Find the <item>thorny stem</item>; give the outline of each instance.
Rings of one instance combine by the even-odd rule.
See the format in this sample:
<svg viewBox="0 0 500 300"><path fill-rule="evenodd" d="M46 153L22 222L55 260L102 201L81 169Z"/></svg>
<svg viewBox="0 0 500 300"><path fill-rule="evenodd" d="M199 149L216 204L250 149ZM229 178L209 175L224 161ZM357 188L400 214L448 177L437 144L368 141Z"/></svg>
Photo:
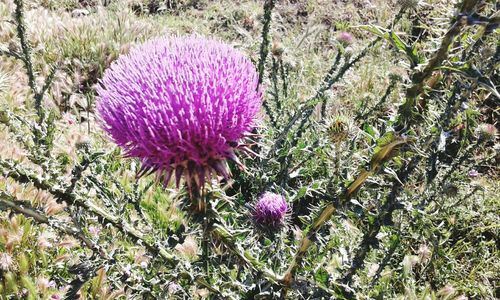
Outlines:
<svg viewBox="0 0 500 300"><path fill-rule="evenodd" d="M408 181L411 175L418 165L422 158L421 156L416 156L406 165L401 168L397 174L397 179L394 179L391 190L385 202L380 209L380 212L372 224L371 223L368 230L364 235L362 241L354 259L353 260L351 266L345 274L341 281L349 286L357 270L364 266L364 261L371 247L376 244L377 240L376 237L380 231L381 227L385 224L392 224L392 213L399 207L397 200L398 196L401 192L404 184ZM350 296L355 296L351 294Z"/></svg>
<svg viewBox="0 0 500 300"><path fill-rule="evenodd" d="M328 84L328 81L333 77L334 73L335 72L342 57L342 52L338 50L337 53L337 54L332 65L330 69L327 73L325 77L323 82L324 84ZM321 111L321 118L323 119L325 115L326 112L327 98L324 98L322 102Z"/></svg>
<svg viewBox="0 0 500 300"><path fill-rule="evenodd" d="M27 207L28 201L18 200L4 192L0 192L0 204L6 207L19 214L22 214L26 216L34 219L37 223L46 224L66 234L71 235L83 242L87 247L96 253L103 255L102 251L99 246L90 240L82 233L76 228L67 226L62 224L58 221L54 219L45 216L35 210L35 209Z"/></svg>
<svg viewBox="0 0 500 300"><path fill-rule="evenodd" d="M113 262L114 258L109 256L100 246L88 238L80 231L76 228L68 226L53 218L47 217L33 208L28 206L29 201L19 200L3 192L0 192L0 209L2 205L17 214L21 214L32 219L38 223L42 224L46 224L60 233L70 235L81 241L84 245L109 263ZM77 287L74 282L70 285L75 287L74 290L78 291ZM205 284L197 278L195 281L203 285ZM142 282L147 285L150 284L147 280ZM68 290L66 297L70 296ZM91 270L87 270L91 273L95 273ZM119 265L122 272L125 272ZM99 268L94 268L93 271L97 270ZM80 272L77 276L80 277ZM92 276L88 276L89 279Z"/></svg>
<svg viewBox="0 0 500 300"><path fill-rule="evenodd" d="M381 208L381 211L364 236L356 256L353 260L351 266L342 279L343 283L349 285L356 271L364 265L364 261L369 250L374 244L381 227L384 224L390 224L392 221L392 214L398 207L397 198L402 189L402 185L408 180L410 175L416 168L422 157L416 156L407 166L398 172L398 176L399 180L394 180L392 189L385 203ZM445 36L439 49L434 57L428 64L422 73L416 75L418 82L407 90L407 101L404 105L407 103L410 97L416 98L423 90L423 81L430 76L435 68L437 68L447 56L448 47L456 36L460 33L460 25L459 20L453 24L451 28ZM469 8L471 9L480 1L470 1L464 0L463 9ZM349 297L355 297L351 290L342 292ZM376 281L375 277L372 283L373 285ZM462 161L460 158L456 163ZM475 3L471 7L471 3Z"/></svg>
<svg viewBox="0 0 500 300"><path fill-rule="evenodd" d="M377 37L372 41L356 56L351 60L346 60L336 75L335 77L333 75L337 68L340 58L340 53L338 53L330 69L325 76L321 84L315 94L291 117L289 121L278 135L272 148L270 153L275 153L275 151L281 147L288 133L299 119L308 119L312 114L316 105L320 99L325 101L328 99L323 99L324 93L328 90L337 82L342 79L346 72L368 54L368 52L383 38ZM400 10L391 23L396 24L401 18L404 11ZM324 106L326 110L326 103L323 103Z"/></svg>
<svg viewBox="0 0 500 300"><path fill-rule="evenodd" d="M406 101L399 107L399 114L401 118L398 125L399 129L406 127L412 122L415 121L413 116L418 97L424 92L425 82L433 73L435 69L439 67L448 56L449 48L455 37L459 35L462 29L467 23L467 17L463 15L457 19L449 29L443 38L439 47L432 58L427 64L423 71L414 74L412 79L413 85L406 90ZM483 0L464 0L462 6L461 14L468 14Z"/></svg>
<svg viewBox="0 0 500 300"><path fill-rule="evenodd" d="M147 241L143 233L138 230L118 217L114 216L91 201L87 201L77 198L73 193L69 194L62 190L19 169L16 164L5 160L0 160L0 167L5 170L7 176L21 183L25 184L32 183L36 188L47 191L53 195L58 202L65 202L70 205L80 207L102 219L104 223L110 224L133 240L141 242L150 253L161 256L162 258L171 263L175 263L176 258L163 247Z"/></svg>
<svg viewBox="0 0 500 300"><path fill-rule="evenodd" d="M280 148L288 133L299 119L307 120L311 116L314 111L314 107L318 104L318 101L324 97L324 93L343 77L347 71L363 58L373 46L381 40L381 38L376 38L355 57L351 60L345 62L335 77L330 72L333 73L336 69L337 62L334 62L330 70L325 76L320 86L313 97L306 101L303 107L298 110L290 119L290 120L279 134L270 153L273 153Z"/></svg>
<svg viewBox="0 0 500 300"><path fill-rule="evenodd" d="M447 55L448 47L456 36L460 33L461 24L457 21L448 32L445 36L441 45L434 58L428 64L421 75L416 76L418 80L414 80L414 85L407 90L407 101L401 107L406 106L410 98L415 99L423 90L423 84L425 79L431 75L434 69L440 65ZM301 242L300 246L283 278L283 284L288 288L293 281L295 272L310 246L318 229L326 223L336 210L334 204L330 204L322 210L319 217L315 221L311 229ZM360 251L355 259L350 269L344 278L343 282L350 282L352 276L362 263L369 249L365 249L365 251ZM395 199L400 191L400 183L396 180L393 185L393 189L389 196L390 197L386 203L389 203L391 209L378 216L384 218L392 216L392 211L396 208L394 203L391 199ZM371 241L373 232L378 232L378 228L372 228L365 236L363 241ZM362 172L356 181L360 180L361 184L365 182L366 178L371 172ZM288 131L296 120L293 118L285 128L284 132ZM464 0L464 3L473 2L479 2L479 0ZM362 243L362 248L368 247L369 243ZM371 48L379 39L378 37L369 47ZM416 167L416 163L413 167L411 162L407 167L412 166L412 170ZM321 87L317 94L321 95L322 91ZM349 199L349 194L347 194L346 199ZM340 69L339 74L343 71ZM368 51L368 47L364 49ZM356 190L360 188L356 186Z"/></svg>
<svg viewBox="0 0 500 300"><path fill-rule="evenodd" d="M383 106L394 89L398 81L399 80L392 79L389 84L384 94L380 99L380 101L376 104L368 111L364 113L360 111L354 119L355 121L366 120L373 112L377 111Z"/></svg>
<svg viewBox="0 0 500 300"><path fill-rule="evenodd" d="M259 78L258 83L258 87L259 89L264 79L264 73L266 60L269 52L269 36L270 26L272 18L272 11L275 5L275 0L265 0L264 7L263 29L262 32L262 41L260 47L260 56L257 69L258 69ZM270 119L271 123L275 128L277 125L271 110L266 100L263 101L263 106L266 112Z"/></svg>
<svg viewBox="0 0 500 300"><path fill-rule="evenodd" d="M474 144L469 146L461 156L452 163L448 170L439 181L437 184L438 187L443 187L449 178L466 159L470 157L471 154L480 146L482 141L480 140ZM428 197L421 200L418 206L420 208L422 208L434 200L438 194L442 192L442 189L437 189L433 194Z"/></svg>
<svg viewBox="0 0 500 300"><path fill-rule="evenodd" d="M32 127L34 138L36 144L42 144L46 142L44 139L42 126L45 125L45 112L42 106L42 101L45 93L49 90L55 75L57 69L56 64L52 67L47 77L45 78L43 86L39 89L36 84L35 72L34 72L31 53L31 47L27 37L26 26L24 16L24 9L23 0L14 0L15 7L14 16L16 22L17 36L20 42L21 50L21 54L10 51L0 51L0 54L6 54L22 61L26 70L26 74L28 78L28 84L34 97L34 104L38 119L38 124ZM48 124L46 124L48 131L50 127L53 120L49 120Z"/></svg>
<svg viewBox="0 0 500 300"><path fill-rule="evenodd" d="M19 40L21 45L22 55L22 60L26 69L28 78L28 84L34 95L38 95L38 91L36 87L35 78L31 57L31 48L27 39L26 28L24 21L24 9L22 0L14 0L15 6L15 10L14 15L16 20L17 26L17 36ZM41 109L41 99L36 98L35 105L36 110L40 115Z"/></svg>
<svg viewBox="0 0 500 300"><path fill-rule="evenodd" d="M271 282L276 283L280 282L283 279L271 270L270 270L261 265L259 261L247 252L245 252L237 246L232 235L229 230L224 227L219 221L218 223L213 224L212 234L219 240L235 255L251 269L255 272L264 275L262 276Z"/></svg>

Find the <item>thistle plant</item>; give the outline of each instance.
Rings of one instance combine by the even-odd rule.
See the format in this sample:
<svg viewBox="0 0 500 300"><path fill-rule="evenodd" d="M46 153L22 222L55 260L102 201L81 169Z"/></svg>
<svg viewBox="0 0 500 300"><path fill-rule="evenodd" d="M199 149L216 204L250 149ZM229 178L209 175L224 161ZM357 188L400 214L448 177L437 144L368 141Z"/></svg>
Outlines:
<svg viewBox="0 0 500 300"><path fill-rule="evenodd" d="M9 100L0 104L0 298L38 299L381 299L494 299L498 252L498 109L498 4L487 0L439 1L432 6L420 1L372 1L377 8L357 7L355 2L340 2L332 10L327 0L285 1L201 1L191 5L167 1L168 14L154 16L156 9L135 12L138 2L113 1L104 6L85 2L86 15L72 14L69 7L17 0L0 3L0 32L0 98ZM12 107L17 88L22 90L24 107ZM34 27L51 28L41 35ZM79 26L62 26L73 20ZM64 39L54 36L68 30ZM165 35L165 28L177 35Z"/></svg>

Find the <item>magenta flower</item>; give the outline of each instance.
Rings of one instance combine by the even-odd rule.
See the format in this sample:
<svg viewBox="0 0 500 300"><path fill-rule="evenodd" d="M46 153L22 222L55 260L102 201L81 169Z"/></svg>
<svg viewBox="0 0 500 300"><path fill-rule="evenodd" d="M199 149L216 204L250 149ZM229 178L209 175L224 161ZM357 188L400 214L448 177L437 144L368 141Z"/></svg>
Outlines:
<svg viewBox="0 0 500 300"><path fill-rule="evenodd" d="M188 185L195 183L197 187L203 187L206 179L216 174L226 177L230 174L225 160L232 160L242 166L235 154L236 149L248 149L240 142L256 126L256 119L261 107L262 94L258 88L258 75L252 62L240 52L230 46L214 40L192 36L190 37L165 37L152 40L132 49L128 55L122 56L109 67L106 71L98 89L97 111L104 129L110 135L114 142L125 150L127 156L139 158L142 162L141 175L154 172L167 184L174 173L178 187L181 176L185 176Z"/></svg>
<svg viewBox="0 0 500 300"><path fill-rule="evenodd" d="M254 217L257 224L267 227L275 228L284 225L286 215L289 209L288 205L285 198L281 195L269 192L266 192L260 197L255 206L254 211Z"/></svg>
<svg viewBox="0 0 500 300"><path fill-rule="evenodd" d="M352 34L348 32L340 32L337 37L337 40L341 43L345 45L349 45L353 42L354 38Z"/></svg>

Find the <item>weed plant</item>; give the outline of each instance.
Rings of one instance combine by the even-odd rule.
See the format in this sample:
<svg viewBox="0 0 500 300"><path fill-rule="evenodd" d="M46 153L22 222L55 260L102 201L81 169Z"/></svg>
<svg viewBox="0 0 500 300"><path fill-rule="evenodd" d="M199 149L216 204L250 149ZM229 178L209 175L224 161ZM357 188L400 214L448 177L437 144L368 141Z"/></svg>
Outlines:
<svg viewBox="0 0 500 300"><path fill-rule="evenodd" d="M0 299L425 299L499 299L500 246L498 180L499 145L497 140L500 72L499 4L496 0L422 1L354 1L333 5L327 0L301 1L41 1L4 0L0 8ZM244 169L230 163L232 177L206 183L202 196L208 207L201 216L186 208L192 193L181 181L181 186L157 184L154 175L138 178L140 161L125 157L97 125L95 114L96 87L105 70L120 55L128 53L130 47L157 35L194 33L216 36L247 54L255 64L263 94L263 120L251 137L251 153L241 158ZM281 225L263 229L254 219L256 201L268 191L282 196L289 207Z"/></svg>

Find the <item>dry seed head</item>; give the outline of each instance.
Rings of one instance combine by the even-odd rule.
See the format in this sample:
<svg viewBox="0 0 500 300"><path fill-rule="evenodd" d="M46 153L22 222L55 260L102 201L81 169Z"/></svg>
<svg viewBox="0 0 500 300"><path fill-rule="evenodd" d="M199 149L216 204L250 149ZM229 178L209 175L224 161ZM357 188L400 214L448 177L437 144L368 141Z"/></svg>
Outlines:
<svg viewBox="0 0 500 300"><path fill-rule="evenodd" d="M283 54L285 50L283 46L280 42L276 41L273 41L271 49L271 52L275 57L280 58Z"/></svg>
<svg viewBox="0 0 500 300"><path fill-rule="evenodd" d="M0 256L0 269L4 271L6 271L13 270L14 266L14 261L12 257L9 253L1 253Z"/></svg>
<svg viewBox="0 0 500 300"><path fill-rule="evenodd" d="M449 284L447 284L437 292L437 295L443 297L449 297L456 293L456 289L452 286Z"/></svg>
<svg viewBox="0 0 500 300"><path fill-rule="evenodd" d="M341 114L337 114L329 120L327 130L328 135L332 142L337 143L344 141L347 139L350 133L351 125L349 118Z"/></svg>

